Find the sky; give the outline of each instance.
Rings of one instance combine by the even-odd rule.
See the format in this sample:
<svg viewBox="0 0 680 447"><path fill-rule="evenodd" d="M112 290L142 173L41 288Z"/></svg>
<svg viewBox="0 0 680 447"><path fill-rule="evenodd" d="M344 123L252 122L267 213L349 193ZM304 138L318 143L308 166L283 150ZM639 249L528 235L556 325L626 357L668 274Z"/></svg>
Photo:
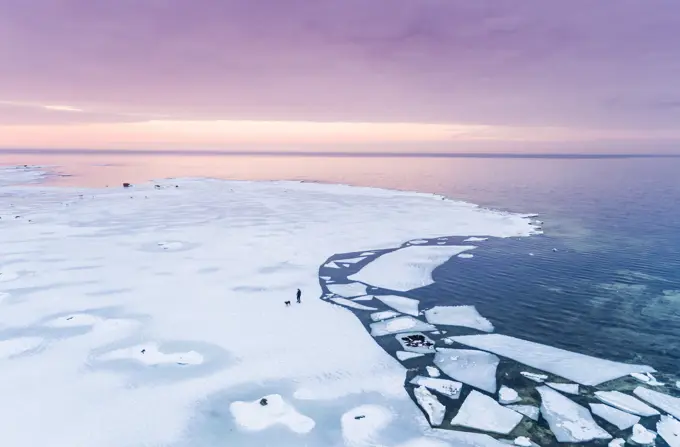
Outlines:
<svg viewBox="0 0 680 447"><path fill-rule="evenodd" d="M606 151L680 151L680 47L680 3L676 0L241 0L0 0L0 148L216 149L243 148L304 148L358 151L394 147L435 151L541 150Z"/></svg>

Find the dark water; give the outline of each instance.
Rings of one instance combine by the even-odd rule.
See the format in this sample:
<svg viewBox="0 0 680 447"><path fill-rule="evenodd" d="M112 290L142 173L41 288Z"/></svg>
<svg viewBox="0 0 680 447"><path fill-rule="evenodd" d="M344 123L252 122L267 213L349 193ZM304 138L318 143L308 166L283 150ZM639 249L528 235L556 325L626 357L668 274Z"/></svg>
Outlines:
<svg viewBox="0 0 680 447"><path fill-rule="evenodd" d="M498 332L614 360L642 362L675 374L680 366L680 230L680 158L468 158L419 158L285 157L133 155L110 154L99 155L0 154L0 164L53 164L72 176L59 178L56 184L101 186L171 176L209 176L236 179L298 179L433 192L487 206L515 211L540 213L546 235L532 238L492 240L480 243L471 260L454 259L434 271L435 285L413 292L425 308L436 303L474 304L495 326Z"/></svg>

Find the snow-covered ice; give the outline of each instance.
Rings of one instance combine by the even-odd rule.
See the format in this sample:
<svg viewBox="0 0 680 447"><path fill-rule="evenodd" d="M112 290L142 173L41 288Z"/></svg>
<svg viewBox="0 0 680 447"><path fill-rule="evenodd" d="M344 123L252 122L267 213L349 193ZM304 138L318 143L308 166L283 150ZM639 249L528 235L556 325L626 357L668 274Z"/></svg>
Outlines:
<svg viewBox="0 0 680 447"><path fill-rule="evenodd" d="M19 337L5 340L0 340L0 360L7 359L19 355L37 348L45 341L39 337Z"/></svg>
<svg viewBox="0 0 680 447"><path fill-rule="evenodd" d="M371 330L371 335L375 337L404 332L427 331L435 330L436 328L429 324L416 319L410 316L403 316L385 320L379 321L370 324Z"/></svg>
<svg viewBox="0 0 680 447"><path fill-rule="evenodd" d="M632 396L618 391L597 391L594 394L597 399L616 408L638 416L650 416L659 415L658 411Z"/></svg>
<svg viewBox="0 0 680 447"><path fill-rule="evenodd" d="M350 298L366 295L366 285L356 282L352 282L345 284L327 284L326 286L330 292L341 297Z"/></svg>
<svg viewBox="0 0 680 447"><path fill-rule="evenodd" d="M485 391L492 393L496 393L496 370L500 360L497 356L486 352L466 349L460 349L438 348L434 360L435 365L449 377Z"/></svg>
<svg viewBox="0 0 680 447"><path fill-rule="evenodd" d="M112 351L98 356L97 359L101 361L126 360L133 360L148 365L176 364L181 365L199 365L204 362L203 356L199 353L194 351L182 352L165 353L160 350L157 344L153 343L148 343Z"/></svg>
<svg viewBox="0 0 680 447"><path fill-rule="evenodd" d="M437 378L420 376L417 376L412 379L410 383L416 385L425 387L435 391L452 399L457 399L460 397L460 393L462 389L462 383L450 380Z"/></svg>
<svg viewBox="0 0 680 447"><path fill-rule="evenodd" d="M670 416L662 415L657 423L656 428L658 435L662 437L669 445L671 447L680 447L680 421Z"/></svg>
<svg viewBox="0 0 680 447"><path fill-rule="evenodd" d="M535 421L538 421L540 413L540 409L536 406L530 405L508 405L505 407L513 410Z"/></svg>
<svg viewBox="0 0 680 447"><path fill-rule="evenodd" d="M378 405L366 404L354 408L348 411L341 416L341 422L342 434L346 445L353 447L361 447L375 445L375 441L380 432L390 424L394 417L393 413L387 408Z"/></svg>
<svg viewBox="0 0 680 447"><path fill-rule="evenodd" d="M475 248L474 246L434 246L412 245L381 255L355 274L350 276L349 279L362 282L386 289L404 292L429 285L433 283L431 274L434 269L456 255Z"/></svg>
<svg viewBox="0 0 680 447"><path fill-rule="evenodd" d="M408 360L414 358L421 357L425 354L421 353L414 352L400 351L396 351L396 355L398 359L398 360L403 361Z"/></svg>
<svg viewBox="0 0 680 447"><path fill-rule="evenodd" d="M456 415L451 422L452 425L457 425L474 429L502 434L509 434L519 423L523 417L521 414L500 405L493 399L473 389L466 399Z"/></svg>
<svg viewBox="0 0 680 447"><path fill-rule="evenodd" d="M541 397L541 413L548 423L554 435L559 442L584 442L596 439L611 439L611 435L599 426L593 419L588 409L584 408L558 392L546 386L541 386L536 388Z"/></svg>
<svg viewBox="0 0 680 447"><path fill-rule="evenodd" d="M644 446L647 445L654 445L657 434L654 432L645 428L645 427L639 424L635 424L632 429L632 433L629 439L631 441L635 444Z"/></svg>
<svg viewBox="0 0 680 447"><path fill-rule="evenodd" d="M446 409L444 405L440 403L436 396L434 395L423 386L416 386L413 391L418 404L425 412L431 425L438 426L442 424L445 415Z"/></svg>
<svg viewBox="0 0 680 447"><path fill-rule="evenodd" d="M382 312L377 312L373 313L370 315L371 319L375 322L378 321L392 318L401 315L397 312L393 311L380 311Z"/></svg>
<svg viewBox="0 0 680 447"><path fill-rule="evenodd" d="M634 394L648 403L667 412L675 417L675 418L680 419L680 398L675 397L653 390L642 387L636 387L633 392Z"/></svg>
<svg viewBox="0 0 680 447"><path fill-rule="evenodd" d="M296 433L306 433L310 431L315 427L315 423L313 419L299 412L279 395L268 395L250 402L234 401L230 406L230 410L238 425L244 429L254 431L258 431L266 429L274 425L282 425ZM266 399L267 405L261 405L261 399Z"/></svg>
<svg viewBox="0 0 680 447"><path fill-rule="evenodd" d="M410 298L393 295L378 295L374 297L389 307L399 312L414 316L418 316L419 312L418 308L419 304L418 300Z"/></svg>
<svg viewBox="0 0 680 447"><path fill-rule="evenodd" d="M577 384L562 383L550 382L546 382L546 386L547 385L554 389L568 394L577 395L579 394L579 385Z"/></svg>
<svg viewBox="0 0 680 447"><path fill-rule="evenodd" d="M493 332L494 328L491 322L480 314L474 306L436 306L423 312L428 322L437 325L445 325L466 327L480 330L486 332Z"/></svg>
<svg viewBox="0 0 680 447"><path fill-rule="evenodd" d="M352 313L317 298L322 291L318 276L319 266L338 253L357 253L382 247L396 247L415 237L471 236L512 237L538 233L521 215L493 211L428 194L299 182L240 182L205 179L175 179L153 183L97 189L13 185L26 180L26 173L7 169L0 174L0 251L13 254L11 267L4 264L0 316L4 341L13 340L8 331L45 339L36 350L3 358L0 370L0 429L4 445L19 447L55 445L63 446L134 447L141 445L175 445L187 432L199 443L210 435L192 424L199 415L199 404L220 393L246 405L258 396L276 394L287 396L286 388L294 387L310 401L381 395L386 407L417 411L403 387L405 368L375 342ZM130 383L129 367L89 367L103 355L149 342L157 341L160 352L180 354L195 350L204 362L196 365L134 366L152 377L172 374L172 380ZM405 291L431 281L431 270L462 249L417 247L399 249L409 276L404 278L379 256L372 268L388 273L377 286L401 283ZM46 322L81 313L95 315L105 321L70 327L50 327ZM399 428L415 434L428 430L415 418L403 421ZM282 301L293 299L296 288L303 290L303 303L286 310ZM341 444L340 434L330 430L328 443ZM31 219L4 219L19 210ZM324 427L300 435L300 445ZM290 432L286 427L271 428L277 436ZM329 409L339 421L345 409ZM108 331L110 321L128 322ZM231 446L230 432L225 432L222 441ZM358 433L355 425L342 433ZM250 425L246 413L241 425ZM369 417L349 423L369 422Z"/></svg>
<svg viewBox="0 0 680 447"><path fill-rule="evenodd" d="M498 393L498 397L499 403L506 405L507 404L513 404L522 400L516 390L513 389L504 385L502 385Z"/></svg>
<svg viewBox="0 0 680 447"><path fill-rule="evenodd" d="M489 334L452 337L453 340L462 344L492 352L498 355L507 357L534 368L555 374L583 385L595 386L607 381L628 375L633 372L655 372L651 366L628 364L598 358L500 334Z"/></svg>
<svg viewBox="0 0 680 447"><path fill-rule="evenodd" d="M343 298L331 298L330 301L340 305L350 307L359 310L370 311L374 311L378 308L363 305L355 302L351 300Z"/></svg>
<svg viewBox="0 0 680 447"><path fill-rule="evenodd" d="M600 404L590 403L589 405L592 413L595 415L600 417L622 430L629 428L638 423L640 419L640 417L604 404Z"/></svg>

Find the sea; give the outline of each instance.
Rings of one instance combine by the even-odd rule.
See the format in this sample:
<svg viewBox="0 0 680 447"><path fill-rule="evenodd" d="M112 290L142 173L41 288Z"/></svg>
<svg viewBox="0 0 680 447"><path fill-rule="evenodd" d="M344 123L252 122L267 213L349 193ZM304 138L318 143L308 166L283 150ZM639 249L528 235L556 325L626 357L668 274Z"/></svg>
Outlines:
<svg viewBox="0 0 680 447"><path fill-rule="evenodd" d="M673 375L680 371L680 157L632 156L621 155L591 156L549 154L424 155L415 153L364 156L353 154L256 155L217 153L173 153L81 151L77 153L54 151L0 152L0 165L49 165L58 175L47 180L52 185L105 187L169 177L208 177L245 180L304 180L436 193L499 210L539 214L545 234L526 238L493 239L482 243L468 263L455 258L433 271L434 284L413 292L423 307L453 303L474 304L482 315L492 320L497 332L607 359L648 364ZM427 236L413 233L413 238Z"/></svg>

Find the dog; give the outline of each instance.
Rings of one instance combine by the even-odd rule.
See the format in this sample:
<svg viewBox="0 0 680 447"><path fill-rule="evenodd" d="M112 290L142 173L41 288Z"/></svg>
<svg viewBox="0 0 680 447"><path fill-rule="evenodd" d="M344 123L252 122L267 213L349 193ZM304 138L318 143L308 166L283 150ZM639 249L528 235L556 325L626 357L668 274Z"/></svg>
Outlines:
<svg viewBox="0 0 680 447"><path fill-rule="evenodd" d="M284 302L285 306L289 306L291 305L291 301L286 301Z"/></svg>

